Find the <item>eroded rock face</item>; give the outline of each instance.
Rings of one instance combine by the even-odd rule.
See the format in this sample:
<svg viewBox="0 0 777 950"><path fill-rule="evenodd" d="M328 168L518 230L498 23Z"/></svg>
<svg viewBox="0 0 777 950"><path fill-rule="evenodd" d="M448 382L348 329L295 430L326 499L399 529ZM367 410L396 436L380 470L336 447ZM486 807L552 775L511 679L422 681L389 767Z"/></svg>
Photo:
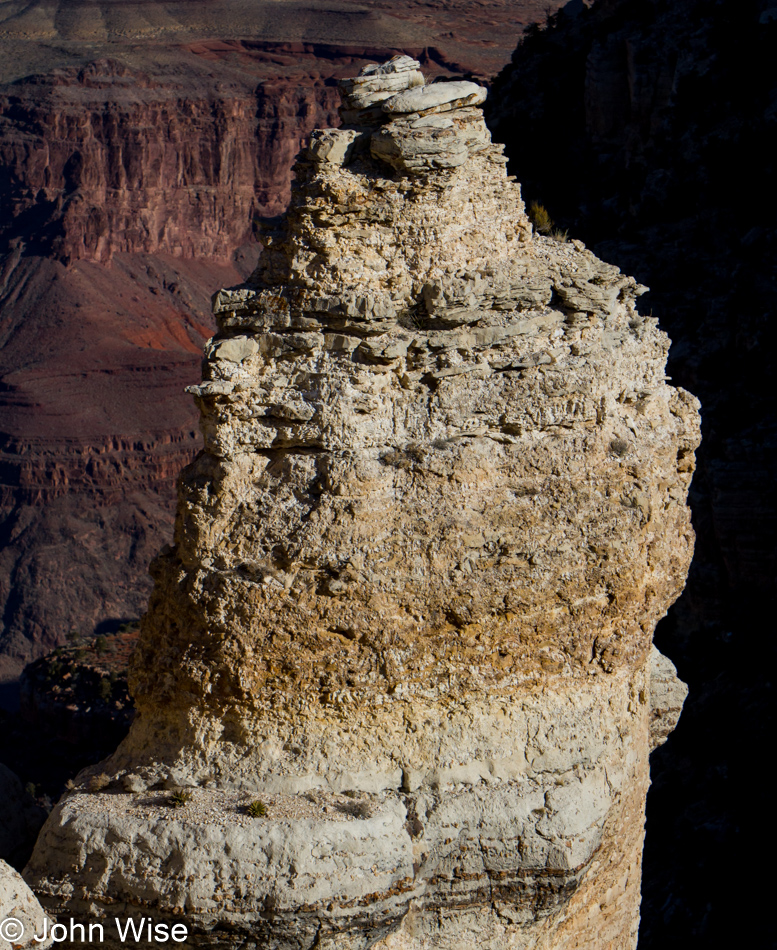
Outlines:
<svg viewBox="0 0 777 950"><path fill-rule="evenodd" d="M447 109L425 116L391 108L392 98L364 101L353 126L316 134L302 161L290 210L247 284L213 298L220 333L207 345L203 383L193 388L201 410L205 449L181 480L175 544L153 563L156 583L131 676L138 714L128 739L102 769L113 781L111 795L77 789L52 813L27 873L48 904L78 914L137 903L161 921L185 914L192 946L444 950L635 946L651 711L650 656L653 626L682 589L693 547L686 497L698 436L698 403L665 382L666 336L634 307L640 286L582 247L533 235L519 194L468 90L423 98ZM188 786L193 798L167 822L132 796L138 782L146 790ZM392 96L418 95L417 64L389 71ZM240 797L266 802L266 815L245 822Z"/></svg>

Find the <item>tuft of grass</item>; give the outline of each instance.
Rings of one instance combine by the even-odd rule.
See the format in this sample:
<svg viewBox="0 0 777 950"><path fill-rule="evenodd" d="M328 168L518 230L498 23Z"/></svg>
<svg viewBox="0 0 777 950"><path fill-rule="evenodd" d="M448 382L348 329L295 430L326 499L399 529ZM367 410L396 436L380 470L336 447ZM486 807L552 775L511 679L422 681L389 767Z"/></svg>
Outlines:
<svg viewBox="0 0 777 950"><path fill-rule="evenodd" d="M351 801L339 806L340 810L356 818L364 819L372 817L372 810L371 803L367 801Z"/></svg>
<svg viewBox="0 0 777 950"><path fill-rule="evenodd" d="M167 803L173 807L182 807L188 804L192 799L192 793L184 789L180 788L174 791L167 800Z"/></svg>
<svg viewBox="0 0 777 950"><path fill-rule="evenodd" d="M250 816L256 818L262 818L266 817L267 811L265 804L260 800L254 800L247 807L247 811Z"/></svg>
<svg viewBox="0 0 777 950"><path fill-rule="evenodd" d="M540 203L536 201L531 201L527 209L528 215L536 231L542 234L550 234L553 228L553 222L546 208Z"/></svg>
<svg viewBox="0 0 777 950"><path fill-rule="evenodd" d="M88 790L91 792L99 792L106 788L111 782L111 777L105 773L101 773L91 777L88 784Z"/></svg>
<svg viewBox="0 0 777 950"><path fill-rule="evenodd" d="M564 229L564 230L557 228L553 228L550 233L551 238L559 243L568 243L568 230Z"/></svg>
<svg viewBox="0 0 777 950"><path fill-rule="evenodd" d="M395 447L389 449L381 454L380 459L381 463L385 465L390 465L396 468L405 470L411 468L414 463L422 463L427 453L425 449L421 444L414 442L410 442L402 449Z"/></svg>

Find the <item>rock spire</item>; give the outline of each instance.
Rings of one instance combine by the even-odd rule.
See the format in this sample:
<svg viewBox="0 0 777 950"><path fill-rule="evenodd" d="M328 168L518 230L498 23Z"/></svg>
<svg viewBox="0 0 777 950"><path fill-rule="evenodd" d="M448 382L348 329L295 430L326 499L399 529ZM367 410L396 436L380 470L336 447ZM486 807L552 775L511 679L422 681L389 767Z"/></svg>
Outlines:
<svg viewBox="0 0 777 950"><path fill-rule="evenodd" d="M465 81L425 86L417 63L401 56L343 83L343 128L316 132L298 162L292 203L246 285L214 296L219 332L206 347L203 382L193 389L202 414L203 451L181 478L175 540L152 564L156 582L131 675L138 716L126 742L94 775L57 805L27 872L47 907L78 915L136 908L160 921L186 920L192 947L367 950L629 948L635 947L649 743L665 739L683 699L671 666L650 653L653 628L683 587L694 544L686 498L699 436L697 400L665 380L668 338L634 306L641 287L580 244L534 235L500 146L492 143L479 109L486 90ZM164 804L178 787L178 809Z"/></svg>

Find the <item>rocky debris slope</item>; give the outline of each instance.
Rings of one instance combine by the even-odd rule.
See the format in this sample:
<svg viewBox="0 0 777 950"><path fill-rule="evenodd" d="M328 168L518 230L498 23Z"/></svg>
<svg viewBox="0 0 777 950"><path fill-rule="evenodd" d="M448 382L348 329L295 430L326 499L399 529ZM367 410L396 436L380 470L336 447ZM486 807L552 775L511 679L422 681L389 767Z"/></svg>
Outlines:
<svg viewBox="0 0 777 950"><path fill-rule="evenodd" d="M399 57L344 84L348 126L316 132L298 165L292 203L248 283L213 298L220 332L207 344L203 383L195 388L206 446L181 479L175 541L152 565L156 582L130 678L138 715L121 749L54 809L26 873L48 908L76 915L136 907L162 921L184 915L201 947L352 948L631 948L635 947L652 699L650 659L653 628L683 587L694 543L685 500L698 440L698 402L665 382L668 337L634 306L642 287L577 243L533 236L517 183L506 175L502 147L492 144L477 105L485 93L471 82L425 91L415 64ZM127 796L164 788L210 793L208 827L182 809L169 821ZM245 826L214 806L212 791L298 800ZM357 806L342 820L341 795Z"/></svg>

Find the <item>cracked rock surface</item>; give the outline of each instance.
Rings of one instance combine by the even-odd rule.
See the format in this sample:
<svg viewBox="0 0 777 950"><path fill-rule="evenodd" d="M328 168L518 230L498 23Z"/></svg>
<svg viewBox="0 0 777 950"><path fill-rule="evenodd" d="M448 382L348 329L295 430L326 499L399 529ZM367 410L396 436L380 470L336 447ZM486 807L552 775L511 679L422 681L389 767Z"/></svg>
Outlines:
<svg viewBox="0 0 777 950"><path fill-rule="evenodd" d="M669 732L683 699L668 665L650 661L654 626L683 587L694 544L686 498L699 437L698 402L666 381L667 336L634 306L642 287L576 243L534 236L516 184L482 122L477 87L420 96L419 65L403 57L345 83L344 128L316 133L299 164L292 204L247 284L214 297L219 332L206 348L202 385L195 387L206 447L181 478L175 542L153 562L155 585L131 676L138 715L126 742L102 767L102 788L89 791L89 776L52 813L26 873L48 907L75 915L137 908L159 920L187 920L194 947L357 950L553 950L583 946L634 950L638 922L639 880L650 736ZM152 796L178 786L309 804L246 822L174 808L161 817ZM438 109L391 110L394 97ZM128 793L152 795L148 808L127 805Z"/></svg>

